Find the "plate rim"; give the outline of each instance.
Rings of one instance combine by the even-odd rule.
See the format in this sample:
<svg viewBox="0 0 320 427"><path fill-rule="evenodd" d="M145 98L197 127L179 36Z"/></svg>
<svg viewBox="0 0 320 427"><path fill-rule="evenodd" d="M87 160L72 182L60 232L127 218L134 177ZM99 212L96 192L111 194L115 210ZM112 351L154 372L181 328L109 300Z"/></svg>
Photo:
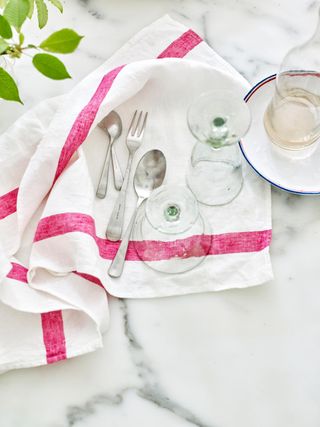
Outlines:
<svg viewBox="0 0 320 427"><path fill-rule="evenodd" d="M320 195L320 191L300 191L288 188L274 182L269 178L265 177L262 173L257 170L256 168L248 158L247 156L241 140L239 142L239 146L242 153L247 162L258 175L266 181L275 187L292 194L301 195ZM277 75L278 74L273 74L266 77L253 86L249 91L244 98L244 102L248 102L254 93L258 91L262 86L275 80Z"/></svg>

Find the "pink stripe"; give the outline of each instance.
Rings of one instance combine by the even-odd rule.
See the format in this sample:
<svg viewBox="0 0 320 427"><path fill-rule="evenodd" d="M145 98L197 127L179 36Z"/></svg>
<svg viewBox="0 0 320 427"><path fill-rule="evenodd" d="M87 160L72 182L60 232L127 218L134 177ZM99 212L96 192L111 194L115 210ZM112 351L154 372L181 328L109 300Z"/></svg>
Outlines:
<svg viewBox="0 0 320 427"><path fill-rule="evenodd" d="M187 53L203 41L201 37L192 30L190 29L183 34L169 45L157 58L167 58L171 57L180 58L184 57Z"/></svg>
<svg viewBox="0 0 320 427"><path fill-rule="evenodd" d="M47 363L50 364L67 358L66 353L66 346L62 313L61 310L54 311L45 313L41 313L41 319L43 338L46 351L46 355ZM27 275L28 269L25 267L17 263L12 263L12 268L7 277L27 284ZM103 287L103 286L98 278L88 274L73 272L89 281Z"/></svg>
<svg viewBox="0 0 320 427"><path fill-rule="evenodd" d="M45 313L41 313L41 319L43 338L46 351L46 355L47 363L50 364L67 358L66 353L66 346L62 313L61 310L54 311ZM7 277L27 284L27 275L28 269L25 267L17 263L12 263L12 268ZM98 278L88 274L73 272L91 282L103 287L102 284Z"/></svg>
<svg viewBox="0 0 320 427"><path fill-rule="evenodd" d="M45 313L41 313L41 319L43 339L46 351L46 355L47 363L50 364L67 358L66 353L66 346L62 313L61 310L54 311ZM22 265L17 263L12 263L12 268L7 277L27 284L27 275L28 269ZM103 286L98 278L88 274L73 272L89 281L103 287Z"/></svg>
<svg viewBox="0 0 320 427"><path fill-rule="evenodd" d="M103 288L104 290L104 288L100 280L100 279L95 276L89 275L91 274L76 272L72 272L75 274Z"/></svg>
<svg viewBox="0 0 320 427"><path fill-rule="evenodd" d="M43 218L39 221L34 240L36 242L48 238L60 235L71 232L78 231L88 234L95 238L96 234L95 229L95 224L94 219L90 216L85 214L79 213L64 213L60 214L57 214Z"/></svg>
<svg viewBox="0 0 320 427"><path fill-rule="evenodd" d="M25 267L17 263L12 262L12 268L10 272L9 272L7 276L8 278L23 282L24 283L28 283L27 279L27 275L28 269Z"/></svg>
<svg viewBox="0 0 320 427"><path fill-rule="evenodd" d="M211 255L216 255L247 252L255 252L260 251L269 246L271 240L272 230L264 230L260 231L228 233L217 235L193 236L189 238L177 240L173 242L150 241L136 242L130 241L126 259L132 261L142 260L151 261L157 261L171 258L175 256L186 258L193 256L200 256L205 252ZM99 249L100 256L105 259L111 260L115 256L120 242L112 242L106 239L101 238L96 235L95 222L91 216L79 213L64 213L46 217L40 220L35 237L35 242L72 232L80 232L90 235L95 241ZM137 247L140 257L136 252Z"/></svg>
<svg viewBox="0 0 320 427"><path fill-rule="evenodd" d="M7 273L7 278L13 279L24 283L28 283L27 277L28 269L22 265L17 263L12 262L12 268L8 274ZM76 272L74 271L73 273L78 275L91 282L103 287L103 286L100 280L96 277L89 274Z"/></svg>
<svg viewBox="0 0 320 427"><path fill-rule="evenodd" d="M67 358L66 353L66 346L63 321L62 312L59 310L41 314L41 319L43 334L43 339L46 350L46 355L47 363L50 364Z"/></svg>
<svg viewBox="0 0 320 427"><path fill-rule="evenodd" d="M41 313L41 318L43 338L46 351L46 355L47 363L53 363L57 361L66 359L66 348L63 323L62 312L59 310L45 313ZM17 263L12 263L12 268L7 277L24 283L28 283L27 276L28 269L22 265Z"/></svg>
<svg viewBox="0 0 320 427"><path fill-rule="evenodd" d="M191 236L190 238L182 239L170 242L154 241L130 241L126 256L126 260L131 261L159 261L166 260L177 257L182 258L196 257L206 255L216 255L251 252L258 252L270 245L272 230L263 230L261 231L251 232L229 233L218 235ZM119 244L118 242L111 242L105 239L96 238L97 243L99 248L100 256L105 259L111 260L115 257Z"/></svg>
<svg viewBox="0 0 320 427"><path fill-rule="evenodd" d="M96 91L89 102L79 114L73 125L61 152L54 180L54 182L56 181L68 163L72 156L86 138L100 106L116 77L125 65L123 65L114 69L104 76Z"/></svg>
<svg viewBox="0 0 320 427"><path fill-rule="evenodd" d="M271 242L272 234L271 228L266 230L245 232L239 232L229 233L218 235L213 235L212 240L211 247L209 253L211 255L239 253L253 252L257 252L262 250L269 246Z"/></svg>
<svg viewBox="0 0 320 427"><path fill-rule="evenodd" d="M19 189L17 188L0 197L0 220L5 218L10 215L16 212L16 207L18 191Z"/></svg>

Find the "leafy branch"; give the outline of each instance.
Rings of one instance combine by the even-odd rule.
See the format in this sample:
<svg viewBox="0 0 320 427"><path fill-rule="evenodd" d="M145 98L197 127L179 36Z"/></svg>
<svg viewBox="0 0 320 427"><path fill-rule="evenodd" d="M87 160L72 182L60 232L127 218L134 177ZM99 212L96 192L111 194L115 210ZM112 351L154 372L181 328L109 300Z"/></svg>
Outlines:
<svg viewBox="0 0 320 427"><path fill-rule="evenodd" d="M48 7L44 0L0 0L0 10L2 10L2 14L0 14L0 57L19 58L28 51L34 53L32 60L33 66L41 73L47 77L56 80L66 79L71 77L62 61L50 53L66 54L74 52L80 43L82 36L78 35L74 30L66 28L56 31L38 45L30 43L26 44L24 35L20 30L27 19L32 19L36 9L37 14L37 19L40 30L47 24L48 18ZM12 77L4 68L0 66L0 97L6 100L15 101L22 103L17 85ZM59 0L50 0L48 1L62 13L64 8Z"/></svg>

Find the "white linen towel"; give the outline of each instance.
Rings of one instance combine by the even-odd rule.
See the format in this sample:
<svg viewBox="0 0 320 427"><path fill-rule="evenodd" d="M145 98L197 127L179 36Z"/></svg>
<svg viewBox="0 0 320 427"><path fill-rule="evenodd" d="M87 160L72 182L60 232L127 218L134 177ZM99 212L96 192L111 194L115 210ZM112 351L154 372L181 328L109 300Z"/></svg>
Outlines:
<svg viewBox="0 0 320 427"><path fill-rule="evenodd" d="M154 297L246 287L260 284L272 278L269 250L271 235L271 213L270 188L244 164L245 183L240 195L229 205L213 208L201 207L211 225L213 236L209 255L199 267L181 275L163 275L149 268L135 255L134 246L130 244L124 272L120 279L111 279L106 272L119 244L105 240L105 230L117 193L110 184L106 200L95 199L95 190L106 147L106 135L96 126L113 108L118 111L124 123L123 135L115 146L124 170L128 154L124 138L133 111L137 108L150 111L143 144L136 154L132 172L143 153L153 148L159 148L166 154L168 164L167 183L183 182L194 141L186 125L186 107L201 90L227 87L244 95L249 89L247 82L194 32L168 17L164 17L140 32L105 63L81 82L68 94L44 102L18 120L0 139L0 323L0 371L55 362L94 350L102 345L101 334L108 326L107 292L120 297ZM132 187L128 195L125 221L127 225L136 200ZM153 262L159 262L159 254L155 254Z"/></svg>

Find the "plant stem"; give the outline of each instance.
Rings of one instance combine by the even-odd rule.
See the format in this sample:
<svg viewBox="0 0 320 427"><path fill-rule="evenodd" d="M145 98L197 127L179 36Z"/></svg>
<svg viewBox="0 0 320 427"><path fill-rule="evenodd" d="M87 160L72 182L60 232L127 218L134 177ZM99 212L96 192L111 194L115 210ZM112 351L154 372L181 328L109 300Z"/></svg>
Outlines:
<svg viewBox="0 0 320 427"><path fill-rule="evenodd" d="M23 47L17 44L12 44L14 45L9 45L7 49L3 52L0 55L1 56L9 56L12 58L20 58L22 54L24 54L30 57L32 56L25 53L26 50L31 49L38 49L38 47L34 45L26 46Z"/></svg>

